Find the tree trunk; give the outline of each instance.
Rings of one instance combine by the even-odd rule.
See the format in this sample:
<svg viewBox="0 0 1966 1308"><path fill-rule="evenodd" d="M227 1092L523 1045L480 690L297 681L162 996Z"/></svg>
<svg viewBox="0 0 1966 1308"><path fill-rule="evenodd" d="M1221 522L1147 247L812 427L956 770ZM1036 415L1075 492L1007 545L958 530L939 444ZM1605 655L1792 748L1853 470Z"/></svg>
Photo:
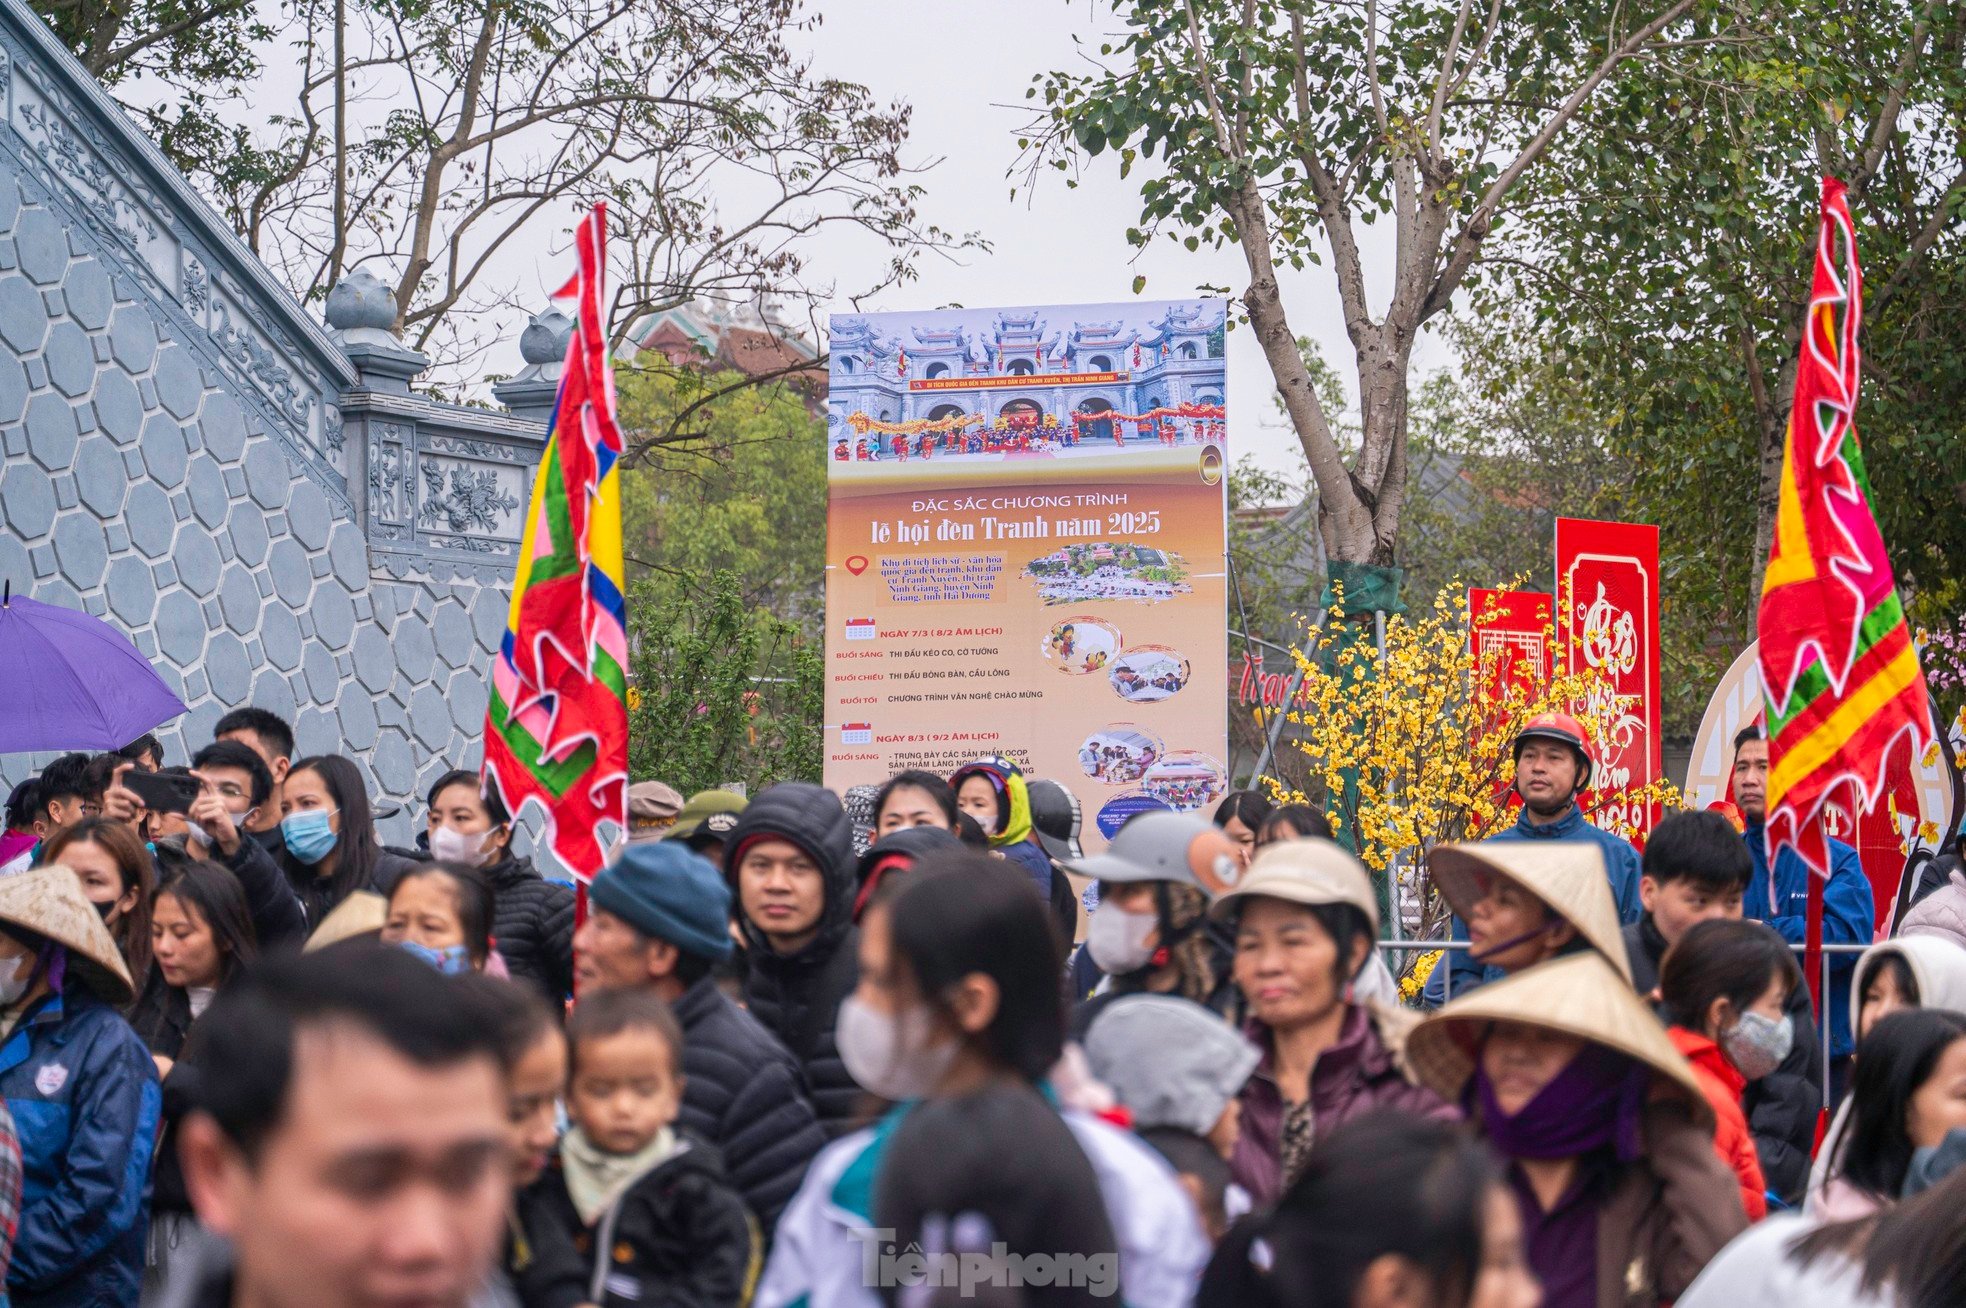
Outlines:
<svg viewBox="0 0 1966 1308"><path fill-rule="evenodd" d="M1345 465L1282 304L1272 253L1267 215L1252 180L1230 208L1251 278L1243 298L1249 319L1276 382L1279 395L1309 463L1318 495L1319 531L1329 558L1352 562L1371 562L1376 541L1373 510L1355 477Z"/></svg>
<svg viewBox="0 0 1966 1308"><path fill-rule="evenodd" d="M1353 483L1372 511L1371 537L1365 554L1348 557L1348 561L1393 567L1406 489L1407 466L1406 451L1411 351L1399 342L1412 339L1412 332L1396 330L1389 322L1380 329L1380 340L1360 354L1362 449Z"/></svg>

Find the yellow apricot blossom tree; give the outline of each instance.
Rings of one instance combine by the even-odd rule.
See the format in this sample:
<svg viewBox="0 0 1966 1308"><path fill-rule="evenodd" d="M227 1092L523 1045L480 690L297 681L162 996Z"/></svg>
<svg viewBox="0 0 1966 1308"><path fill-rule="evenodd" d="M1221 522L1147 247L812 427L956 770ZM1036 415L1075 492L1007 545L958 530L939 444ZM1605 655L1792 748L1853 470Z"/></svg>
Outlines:
<svg viewBox="0 0 1966 1308"><path fill-rule="evenodd" d="M1368 631L1346 621L1339 606L1297 655L1304 681L1288 717L1299 730L1294 745L1308 757L1311 786L1291 790L1266 777L1277 802L1322 804L1339 835L1372 870L1384 903L1399 906L1404 935L1417 939L1441 939L1449 913L1426 873L1425 853L1438 843L1482 839L1515 821L1509 801L1514 774L1511 744L1518 731L1535 715L1558 710L1576 715L1595 741L1604 741L1633 703L1612 688L1600 672L1559 670L1553 675L1526 659L1504 664L1514 650L1470 639L1470 621L1477 630L1501 618L1493 608L1470 615L1465 591L1442 590L1428 612L1388 617L1382 656ZM1613 790L1590 789L1580 798L1587 814L1621 827L1612 817L1656 802L1677 806L1678 790L1666 782Z"/></svg>

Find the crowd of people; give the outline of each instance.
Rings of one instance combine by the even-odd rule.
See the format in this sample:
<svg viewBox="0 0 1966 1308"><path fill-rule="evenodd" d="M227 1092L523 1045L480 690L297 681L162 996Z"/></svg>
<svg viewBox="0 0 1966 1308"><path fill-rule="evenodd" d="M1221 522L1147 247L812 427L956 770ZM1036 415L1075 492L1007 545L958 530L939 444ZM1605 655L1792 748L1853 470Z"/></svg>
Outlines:
<svg viewBox="0 0 1966 1308"><path fill-rule="evenodd" d="M626 841L580 897L525 858L512 820L471 771L446 772L424 796L415 847L387 847L356 763L336 754L297 757L288 723L242 707L181 766L147 738L112 756L63 755L12 792L0 850L0 1256L13 1305L837 1306L968 1302L1376 1308L1933 1308L1966 1300L1966 876L1944 887L1877 944L1869 883L1841 845L1825 888L1825 937L1872 947L1831 972L1826 1050L1793 952L1804 931L1808 869L1761 854L1767 745L1751 730L1735 742L1734 794L1746 831L1714 811L1669 814L1639 852L1583 820L1591 745L1574 719L1538 718L1516 742L1520 821L1503 835L1429 854L1458 942L1409 1006L1381 955L1382 891L1317 809L1231 792L1212 815L1147 811L1088 856L1069 791L996 757L842 796L802 781L685 796L653 779L632 786Z"/></svg>

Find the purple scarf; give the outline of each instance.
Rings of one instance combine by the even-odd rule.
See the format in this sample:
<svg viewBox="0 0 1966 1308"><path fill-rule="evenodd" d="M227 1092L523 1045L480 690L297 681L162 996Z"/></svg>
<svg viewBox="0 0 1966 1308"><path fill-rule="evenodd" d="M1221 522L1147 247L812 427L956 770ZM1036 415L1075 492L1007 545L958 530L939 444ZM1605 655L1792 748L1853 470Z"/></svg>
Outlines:
<svg viewBox="0 0 1966 1308"><path fill-rule="evenodd" d="M1505 1115L1496 1102L1493 1087L1479 1059L1463 1101L1471 1116L1477 1116L1489 1141L1504 1158L1544 1160L1570 1158L1611 1146L1620 1161L1630 1162L1642 1153L1641 1118L1653 1074L1646 1065L1604 1046L1589 1044L1514 1116Z"/></svg>

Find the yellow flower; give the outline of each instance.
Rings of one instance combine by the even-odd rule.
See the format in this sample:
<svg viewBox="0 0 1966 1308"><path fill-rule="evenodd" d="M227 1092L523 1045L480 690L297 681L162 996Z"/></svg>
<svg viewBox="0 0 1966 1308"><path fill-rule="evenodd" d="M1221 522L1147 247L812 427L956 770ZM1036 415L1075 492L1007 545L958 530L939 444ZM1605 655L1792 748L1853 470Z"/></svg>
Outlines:
<svg viewBox="0 0 1966 1308"><path fill-rule="evenodd" d="M1398 865L1419 906L1422 933L1441 928L1447 914L1425 871L1425 852L1440 842L1481 838L1512 820L1506 799L1514 771L1509 744L1528 718L1555 708L1576 712L1600 740L1633 705L1597 673L1565 669L1539 684L1511 683L1498 698L1473 693L1491 680L1496 659L1471 652L1468 629L1494 621L1493 611L1469 613L1464 593L1457 589L1438 594L1429 610L1388 618L1383 657L1363 629L1332 624L1317 632L1292 656L1303 677L1305 711L1290 716L1302 728L1298 741L1334 821L1367 865L1381 878ZM1678 791L1658 782L1613 793L1593 792L1598 812L1634 812L1640 804L1678 805ZM1287 802L1304 802L1305 796L1271 781L1271 789Z"/></svg>

